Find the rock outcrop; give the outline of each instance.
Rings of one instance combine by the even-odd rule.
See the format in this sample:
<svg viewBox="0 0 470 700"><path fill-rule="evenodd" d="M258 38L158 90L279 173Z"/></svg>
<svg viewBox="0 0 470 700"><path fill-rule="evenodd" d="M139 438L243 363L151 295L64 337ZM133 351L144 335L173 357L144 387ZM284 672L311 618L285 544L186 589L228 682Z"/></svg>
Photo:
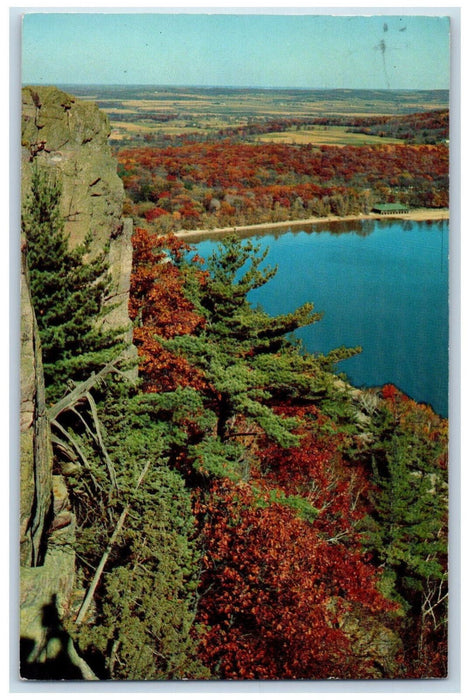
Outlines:
<svg viewBox="0 0 470 700"><path fill-rule="evenodd" d="M33 167L39 166L54 173L61 185L61 210L71 247L81 244L90 232L92 237L91 252L92 257L109 245L109 268L113 282L112 296L109 301L114 307L111 322L119 327L127 327L129 343L132 338L127 307L132 258L131 239L133 222L122 217L124 191L108 141L110 127L108 118L95 104L81 101L53 87L24 87L22 93L22 197L26 196L30 185Z"/></svg>
<svg viewBox="0 0 470 700"><path fill-rule="evenodd" d="M65 221L65 227L73 246L83 241L84 237L91 231L93 235L94 245L98 248L119 235L122 229L123 186L116 172L116 163L112 157L108 141L110 130L107 116L93 103L82 102L53 87L29 87L22 90L22 180L23 192L27 189L33 163L52 169L58 174L62 188L62 211Z"/></svg>
<svg viewBox="0 0 470 700"><path fill-rule="evenodd" d="M63 626L63 621L69 611L75 583L75 519L70 507L65 481L60 474L53 474L53 453L49 420L47 414L39 335L30 297L26 264L23 255L21 275L21 390L20 423L21 456L20 471L20 604L21 676L25 678L96 678L85 662L79 657ZM23 88L22 148L22 198L27 196L35 164L52 171L60 183L62 192L61 209L71 246L79 245L92 232L92 256L107 248L112 281L111 310L105 321L115 327L126 328L128 342L133 338L127 309L132 259L132 221L122 218L123 190L107 140L110 132L108 119L94 104L82 102L53 87Z"/></svg>
<svg viewBox="0 0 470 700"><path fill-rule="evenodd" d="M20 440L20 565L36 567L41 564L44 555L45 533L52 500L52 448L49 423L46 413L45 392L39 334L35 316L31 303L25 259L23 254L20 285L21 291L21 352L20 361L21 369Z"/></svg>

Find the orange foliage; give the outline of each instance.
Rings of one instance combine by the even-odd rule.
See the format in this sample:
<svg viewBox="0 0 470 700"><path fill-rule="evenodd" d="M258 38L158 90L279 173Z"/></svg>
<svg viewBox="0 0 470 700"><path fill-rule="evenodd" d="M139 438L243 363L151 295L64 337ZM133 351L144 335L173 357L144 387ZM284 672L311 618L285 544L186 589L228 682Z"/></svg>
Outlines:
<svg viewBox="0 0 470 700"><path fill-rule="evenodd" d="M209 214L217 219L219 224L237 223L239 217L265 220L275 208L280 206L287 210L295 206L296 217L304 209L306 215L311 215L318 199L329 207L329 198L340 195L348 197L349 214L362 211L364 193L372 193L375 200L399 200L414 206L440 207L448 206L449 149L445 144L433 145L328 146L234 143L223 141L214 143L191 143L163 148L141 148L122 150L118 156L125 188L134 201L153 201L158 208L180 216L183 229L204 224L204 217ZM218 201L217 207L211 206L213 199Z"/></svg>
<svg viewBox="0 0 470 700"><path fill-rule="evenodd" d="M423 438L428 441L446 445L448 440L448 421L434 413L431 407L426 404L416 402L391 384L383 385L381 392L386 405L403 431L409 431ZM445 452L437 464L442 468L446 468L447 464L447 455Z"/></svg>
<svg viewBox="0 0 470 700"><path fill-rule="evenodd" d="M343 620L350 613L364 620L371 613L387 614L394 607L376 591L376 571L364 559L357 547L342 543L339 531L336 539L323 530L321 522L308 522L296 516L287 505L271 502L267 492L255 497L248 484L235 485L227 480L214 484L209 502L198 506L197 513L207 515L203 533L206 544L198 620L208 627L201 643L200 654L202 660L223 678L238 679L346 678L373 677L373 659L356 657L350 640L342 629Z"/></svg>
<svg viewBox="0 0 470 700"><path fill-rule="evenodd" d="M203 323L202 317L195 313L192 305L186 298L183 292L183 274L174 261L180 261L189 247L173 235L161 237L138 227L133 237L133 269L131 277L129 312L130 317L134 322L134 341L138 349L140 360L140 369L144 382L144 390L153 392L171 390L180 385L200 386L201 378L183 357L179 357L164 349L158 340L158 336L165 339L193 332Z"/></svg>
<svg viewBox="0 0 470 700"><path fill-rule="evenodd" d="M200 647L201 659L222 678L234 679L357 678L374 677L373 658L356 655L354 646L342 627L349 614L363 625L369 624L371 615L379 613L382 621L396 608L377 591L377 573L363 553L355 525L364 513L360 495L369 487L361 470L347 470L333 439L316 437L313 424L306 416L307 410L288 409L287 413L305 418L300 447L285 449L267 442L258 452L258 468L252 468L250 484L221 480L214 483L209 499L199 499L194 512L204 521L202 532L206 549L198 620L208 626ZM295 501L285 499L301 496L312 508L313 517L300 517L295 509Z"/></svg>

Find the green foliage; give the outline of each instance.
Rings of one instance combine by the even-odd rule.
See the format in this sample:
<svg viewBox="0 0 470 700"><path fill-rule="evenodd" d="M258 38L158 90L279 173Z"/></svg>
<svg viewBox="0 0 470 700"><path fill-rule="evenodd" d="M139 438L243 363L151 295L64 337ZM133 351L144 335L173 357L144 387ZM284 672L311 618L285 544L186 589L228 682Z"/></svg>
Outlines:
<svg viewBox="0 0 470 700"><path fill-rule="evenodd" d="M107 250L85 263L84 257L90 254L91 234L82 245L70 251L68 237L64 231L64 223L59 211L61 192L59 184L48 174L36 168L33 172L31 190L25 201L22 213L22 229L26 239L26 257L29 270L31 295L40 333L43 357L47 396L53 402L61 396L70 380L83 380L99 367L107 363L121 348L118 338L120 331L105 329L101 321L111 307L104 304L110 288L110 278L107 272Z"/></svg>
<svg viewBox="0 0 470 700"><path fill-rule="evenodd" d="M318 508L312 506L307 499L299 495L287 495L282 491L278 490L270 492L270 503L277 503L283 506L286 506L292 509L295 515L301 519L310 523L314 523L319 513Z"/></svg>
<svg viewBox="0 0 470 700"><path fill-rule="evenodd" d="M70 427L88 457L88 469L68 479L77 520L77 556L84 588L88 587L124 511L127 517L113 545L94 597L94 611L78 627L70 620L68 629L100 677L133 680L207 677L207 672L197 660L195 617L200 559L190 493L181 476L168 463L175 446L182 446L187 438L180 426L190 419L197 421L200 405L195 391L183 390L164 395L144 395L121 379L108 382L97 402L101 430L116 478L114 487L107 462L99 453L89 431L83 431L83 423L91 419L82 408L80 420L74 412L69 419Z"/></svg>
<svg viewBox="0 0 470 700"><path fill-rule="evenodd" d="M235 441L224 443L216 436L206 435L195 444L188 447L188 456L191 461L193 469L197 472L205 476L218 477L227 477L236 482L242 478L243 474L243 468L245 457L245 451L239 443Z"/></svg>
<svg viewBox="0 0 470 700"><path fill-rule="evenodd" d="M365 523L364 542L373 552L384 572L384 579L395 586L395 594L406 607L433 604L429 597L429 590L433 582L442 582L446 576L447 550L447 475L445 470L446 450L446 434L438 424L439 418L432 415L430 411L403 397L383 405L377 410L371 427L374 433L374 441L369 447L375 489L371 494L373 508Z"/></svg>
<svg viewBox="0 0 470 700"><path fill-rule="evenodd" d="M231 235L219 246L219 250L209 258L207 266L208 275L203 283L189 287L190 297L197 311L207 321L196 335L181 336L167 340L159 339L165 348L183 356L192 364L202 370L207 381L206 393L208 405L217 417L216 434L223 443L237 436L233 426L237 416L241 416L280 444L287 446L296 444L298 438L292 433L297 421L280 416L269 406L276 398L301 397L313 398L325 391L328 360L302 354L298 345L286 336L294 330L319 320L322 315L313 311L313 304L307 303L292 313L273 317L260 308L252 308L247 298L250 291L267 283L276 272L272 268L259 269L267 253L260 253L260 246Z"/></svg>
<svg viewBox="0 0 470 700"><path fill-rule="evenodd" d="M208 675L197 660L193 632L199 569L199 556L194 539L194 527L190 498L181 478L160 460L147 475L141 489L128 495L131 505L127 522L114 555L114 563L105 575L99 598L95 621L84 628L79 636L82 647L88 651L98 651L104 656L108 678L138 680L157 680L188 677L199 678Z"/></svg>
<svg viewBox="0 0 470 700"><path fill-rule="evenodd" d="M313 312L313 303L307 303L292 313L273 317L268 314L261 308L253 309L247 298L249 292L266 284L276 273L276 268L266 267L261 270L260 266L264 261L268 251L260 252L260 246L249 240L243 242L235 235L227 237L209 258L207 264L208 277L205 285L199 288L200 298L196 300L196 306L203 316L207 318L212 333L218 337L219 342L228 342L233 349L233 344L237 343L236 352L240 355L274 352L289 345L285 335L299 328L312 324L321 319L322 314Z"/></svg>

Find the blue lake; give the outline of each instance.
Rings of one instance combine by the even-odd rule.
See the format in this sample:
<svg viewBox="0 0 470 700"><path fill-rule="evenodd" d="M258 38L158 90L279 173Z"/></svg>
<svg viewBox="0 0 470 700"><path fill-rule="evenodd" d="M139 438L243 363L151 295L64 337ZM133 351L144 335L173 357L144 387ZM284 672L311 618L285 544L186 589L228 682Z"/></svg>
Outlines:
<svg viewBox="0 0 470 700"><path fill-rule="evenodd" d="M278 266L278 273L267 285L249 294L252 304L261 304L268 313L275 314L292 311L306 301L314 302L316 310L324 313L322 321L296 332L310 352L325 352L343 345L349 347L362 346L362 354L339 363L338 370L345 373L354 386L378 386L391 382L415 400L428 403L441 415L448 416L448 222L376 221L368 220L294 230L250 236L269 251L265 263ZM218 244L215 240L205 239L195 245L201 257L207 257Z"/></svg>

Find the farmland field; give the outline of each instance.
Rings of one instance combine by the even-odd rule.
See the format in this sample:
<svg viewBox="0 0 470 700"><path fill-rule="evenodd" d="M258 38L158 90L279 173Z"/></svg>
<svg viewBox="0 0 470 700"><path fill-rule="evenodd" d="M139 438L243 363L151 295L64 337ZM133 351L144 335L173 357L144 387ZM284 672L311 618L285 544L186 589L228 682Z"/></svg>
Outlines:
<svg viewBox="0 0 470 700"><path fill-rule="evenodd" d="M313 126L306 129L290 130L282 132L275 132L257 137L259 141L267 143L281 143L304 144L310 143L320 145L345 145L358 146L378 144L398 144L404 142L399 139L375 136L352 132L345 127L337 126L327 126L315 127Z"/></svg>
<svg viewBox="0 0 470 700"><path fill-rule="evenodd" d="M205 139L226 128L243 128L276 120L296 119L304 123L323 118L345 118L406 115L448 108L448 91L335 90L196 88L145 86L88 86L66 85L63 89L83 99L95 101L109 116L112 129L111 140L128 145L137 141L152 140L170 136L193 134ZM341 126L331 126L327 129L311 126L306 130L301 123L292 129L253 137L257 140L273 142L345 145L368 145L376 143L399 143L398 139L351 133Z"/></svg>

